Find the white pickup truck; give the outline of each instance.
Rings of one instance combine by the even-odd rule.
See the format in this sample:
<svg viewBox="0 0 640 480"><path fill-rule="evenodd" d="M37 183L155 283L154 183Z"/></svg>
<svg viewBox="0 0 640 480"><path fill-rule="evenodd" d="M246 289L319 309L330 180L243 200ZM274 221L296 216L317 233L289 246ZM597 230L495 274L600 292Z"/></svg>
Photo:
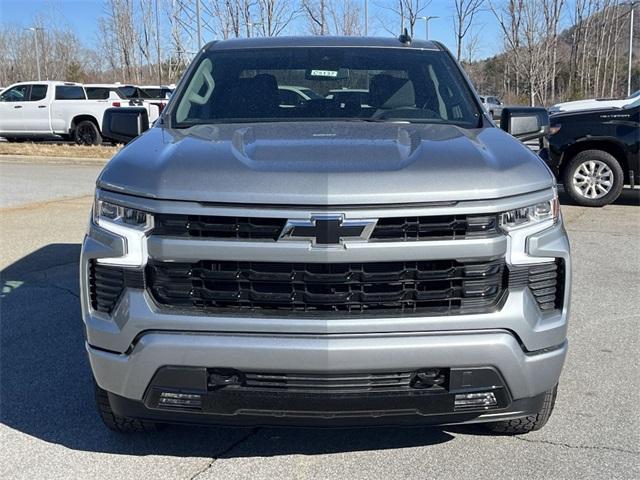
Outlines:
<svg viewBox="0 0 640 480"><path fill-rule="evenodd" d="M102 123L105 110L112 107L124 107L129 106L121 101L112 101L111 97L100 99L88 97L83 85L77 83L56 81L19 82L5 89L0 95L0 136L10 140L30 138L42 138L59 137L73 139L77 144L96 145L102 142ZM158 116L157 108L148 115L151 121Z"/></svg>

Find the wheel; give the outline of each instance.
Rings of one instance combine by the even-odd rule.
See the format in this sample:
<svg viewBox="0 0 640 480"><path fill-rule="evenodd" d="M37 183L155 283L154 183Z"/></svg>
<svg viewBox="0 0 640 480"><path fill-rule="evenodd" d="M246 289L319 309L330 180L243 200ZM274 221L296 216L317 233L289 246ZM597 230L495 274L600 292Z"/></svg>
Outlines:
<svg viewBox="0 0 640 480"><path fill-rule="evenodd" d="M485 424L486 428L495 433L508 434L514 435L527 433L539 430L545 425L552 414L556 399L557 393L557 385L552 389L546 392L545 391L544 402L541 410L535 414L516 419L494 422Z"/></svg>
<svg viewBox="0 0 640 480"><path fill-rule="evenodd" d="M102 421L111 430L121 433L144 432L152 432L159 430L159 425L153 422L143 421L117 415L112 410L107 392L99 387L94 381L96 406Z"/></svg>
<svg viewBox="0 0 640 480"><path fill-rule="evenodd" d="M100 132L98 128L92 121L88 120L84 120L79 123L76 127L74 131L74 139L77 144L82 145L100 145L102 142L102 138Z"/></svg>
<svg viewBox="0 0 640 480"><path fill-rule="evenodd" d="M600 207L611 203L617 199L623 189L624 177L622 169L615 157L605 151L597 150L585 150L573 157L565 167L563 173L563 182L566 192L576 203L586 206Z"/></svg>

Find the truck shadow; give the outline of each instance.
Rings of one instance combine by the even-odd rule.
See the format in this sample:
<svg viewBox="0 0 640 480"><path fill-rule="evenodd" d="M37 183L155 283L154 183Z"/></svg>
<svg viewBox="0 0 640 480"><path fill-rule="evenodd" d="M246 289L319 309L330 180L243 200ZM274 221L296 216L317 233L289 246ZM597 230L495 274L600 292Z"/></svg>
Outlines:
<svg viewBox="0 0 640 480"><path fill-rule="evenodd" d="M0 422L10 428L49 443L60 444L74 450L135 455L199 456L206 457L271 456L294 454L312 455L341 452L393 449L440 444L455 437L441 429L424 427L360 429L224 428L181 426L171 426L157 433L137 435L119 435L108 430L102 424L95 411L90 371L84 347L83 327L78 296L78 274L79 244L50 244L17 261L0 272L1 287L0 300Z"/></svg>

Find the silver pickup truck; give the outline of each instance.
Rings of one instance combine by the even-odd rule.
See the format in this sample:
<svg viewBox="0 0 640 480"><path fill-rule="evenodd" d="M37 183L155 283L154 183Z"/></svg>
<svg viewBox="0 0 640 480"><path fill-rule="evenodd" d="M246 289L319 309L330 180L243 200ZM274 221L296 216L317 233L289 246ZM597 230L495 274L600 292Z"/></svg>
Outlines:
<svg viewBox="0 0 640 480"><path fill-rule="evenodd" d="M544 136L549 121L544 109L505 109L499 129L482 107L464 72L442 44L403 38L274 38L229 40L207 44L192 62L159 120L112 158L98 178L92 217L82 250L80 275L87 350L95 380L99 413L108 427L120 431L146 431L166 422L247 425L357 425L483 423L499 433L523 433L543 427L551 414L566 353L571 269L568 240L563 226L553 176L543 162L512 135L525 140ZM146 112L122 109L105 114L105 135L128 141L140 132ZM317 91L319 97L282 107L278 85L293 85ZM364 102L327 99L327 92L343 88L368 91Z"/></svg>

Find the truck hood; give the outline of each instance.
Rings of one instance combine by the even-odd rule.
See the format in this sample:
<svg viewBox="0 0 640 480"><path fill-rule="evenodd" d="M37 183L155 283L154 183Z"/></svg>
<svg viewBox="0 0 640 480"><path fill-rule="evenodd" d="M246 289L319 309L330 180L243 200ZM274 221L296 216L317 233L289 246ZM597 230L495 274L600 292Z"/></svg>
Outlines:
<svg viewBox="0 0 640 480"><path fill-rule="evenodd" d="M491 199L544 189L553 185L553 177L543 161L521 143L497 127L469 130L449 125L427 125L392 123L340 122L307 122L289 123L270 123L197 126L181 130L155 127L123 148L106 166L98 180L99 188L152 198L201 202L318 205L395 204Z"/></svg>

